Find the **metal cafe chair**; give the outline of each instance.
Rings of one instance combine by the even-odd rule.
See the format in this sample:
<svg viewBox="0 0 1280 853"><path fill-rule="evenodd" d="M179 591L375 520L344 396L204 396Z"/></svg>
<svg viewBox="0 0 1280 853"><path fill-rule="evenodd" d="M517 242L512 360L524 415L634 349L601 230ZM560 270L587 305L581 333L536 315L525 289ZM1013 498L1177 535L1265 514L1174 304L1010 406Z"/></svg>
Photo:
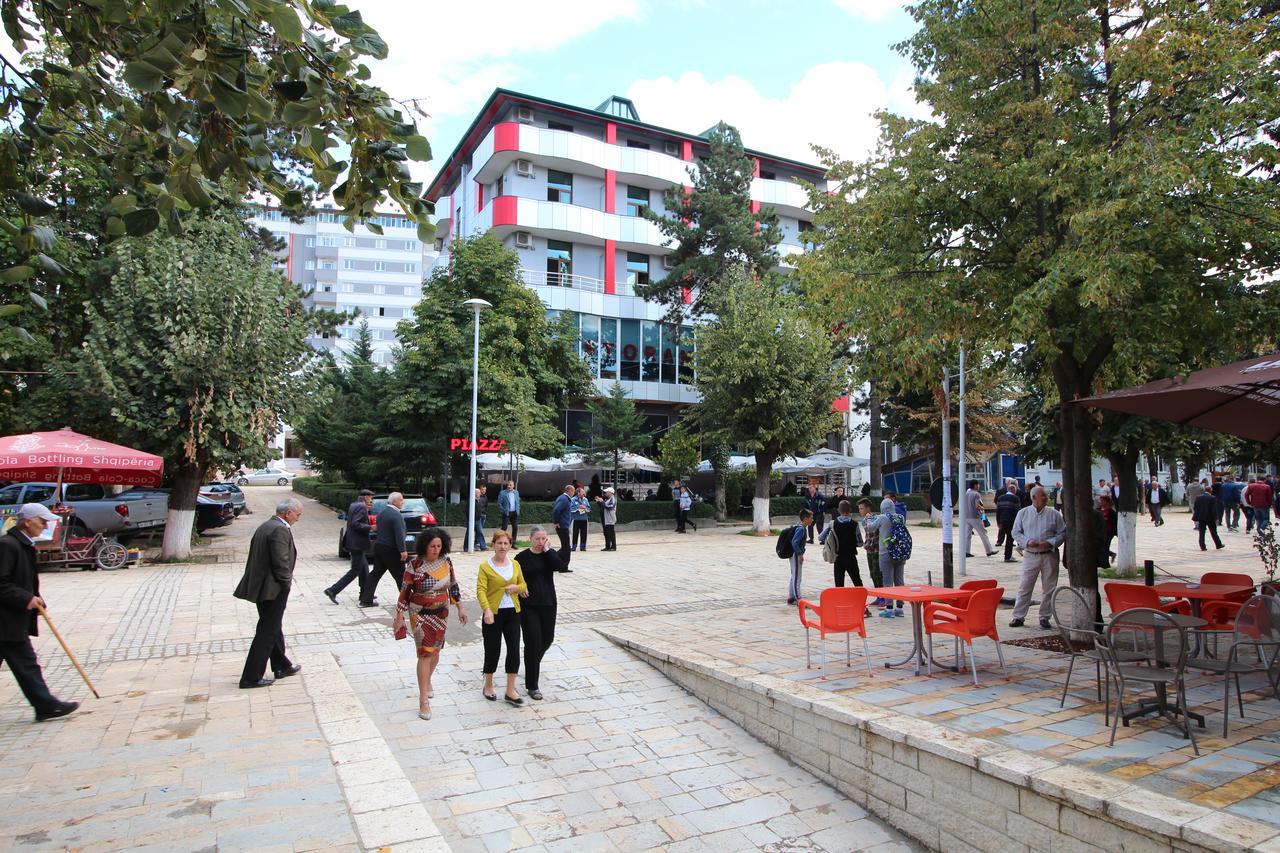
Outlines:
<svg viewBox="0 0 1280 853"><path fill-rule="evenodd" d="M1191 728L1186 699L1185 671L1188 657L1186 629L1179 625L1172 615L1152 608L1133 608L1114 615L1103 636L1095 641L1117 686L1117 701L1111 721L1110 745L1114 746L1117 727L1122 719L1128 725L1128 718L1154 710L1177 723L1176 715L1181 715L1184 734L1190 740L1196 755L1200 753ZM1152 685L1156 692L1156 701L1139 704L1139 708L1126 716L1124 709L1124 699L1128 685L1133 682ZM1167 702L1167 689L1171 685L1176 692L1177 704L1171 708Z"/></svg>
<svg viewBox="0 0 1280 853"><path fill-rule="evenodd" d="M1187 667L1223 674L1223 738L1227 737L1229 730L1229 708L1230 684L1234 678L1239 711L1243 719L1244 713L1240 684L1240 675L1261 672L1265 673L1275 698L1280 699L1280 667L1276 664L1280 656L1280 597L1257 595L1242 604L1235 616L1233 629L1229 632L1217 632L1231 635L1232 641L1226 657L1196 657L1188 662ZM1256 654L1257 662L1241 660L1241 651L1251 648Z"/></svg>

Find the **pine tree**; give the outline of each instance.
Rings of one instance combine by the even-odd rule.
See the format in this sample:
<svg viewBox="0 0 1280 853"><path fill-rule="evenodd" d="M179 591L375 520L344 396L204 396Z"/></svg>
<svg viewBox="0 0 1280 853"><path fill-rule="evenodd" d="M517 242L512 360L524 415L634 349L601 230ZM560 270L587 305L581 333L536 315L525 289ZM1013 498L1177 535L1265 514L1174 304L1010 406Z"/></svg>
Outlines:
<svg viewBox="0 0 1280 853"><path fill-rule="evenodd" d="M646 299L667 306L669 320L677 324L707 314L709 297L731 267L743 267L753 276L762 276L778 263L775 247L781 238L777 215L771 207L751 212L750 186L756 170L752 158L746 155L738 130L722 121L706 134L711 155L689 171L692 188L672 187L664 193L665 214L644 209L643 216L653 222L676 248L671 256L675 265L665 278L637 286L637 292Z"/></svg>
<svg viewBox="0 0 1280 853"><path fill-rule="evenodd" d="M610 387L608 395L597 400L588 401L586 405L592 416L590 436L591 447L585 456L595 464L610 463L616 475L622 454L639 453L648 447L652 439L652 433L644 431L645 417L627 395L626 388L616 380Z"/></svg>

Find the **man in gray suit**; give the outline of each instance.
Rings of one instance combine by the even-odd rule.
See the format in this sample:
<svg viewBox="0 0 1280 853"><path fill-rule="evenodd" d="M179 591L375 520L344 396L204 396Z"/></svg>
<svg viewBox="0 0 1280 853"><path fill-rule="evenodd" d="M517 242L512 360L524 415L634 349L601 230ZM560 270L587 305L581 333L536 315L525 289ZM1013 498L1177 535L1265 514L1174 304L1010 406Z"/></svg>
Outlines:
<svg viewBox="0 0 1280 853"><path fill-rule="evenodd" d="M245 572L234 593L235 597L256 603L259 616L254 637L249 649L239 685L243 689L269 686L277 679L293 675L300 671L302 665L291 663L285 652L282 622L288 599L297 553L292 534L292 525L297 523L302 513L301 503L296 499L288 497L277 504L274 516L258 527L251 540ZM275 679L264 676L269 658Z"/></svg>

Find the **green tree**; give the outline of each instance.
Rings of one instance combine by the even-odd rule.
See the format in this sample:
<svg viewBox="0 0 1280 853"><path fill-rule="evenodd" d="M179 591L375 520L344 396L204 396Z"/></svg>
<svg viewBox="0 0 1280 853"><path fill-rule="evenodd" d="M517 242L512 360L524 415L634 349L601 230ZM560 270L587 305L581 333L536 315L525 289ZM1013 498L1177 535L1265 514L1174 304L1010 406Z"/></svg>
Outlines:
<svg viewBox="0 0 1280 853"><path fill-rule="evenodd" d="M828 157L837 195L814 195L822 248L803 263L811 281L824 281L858 340L860 378L894 375L905 385L926 388L961 343L974 352L1008 353L1025 345L1044 370L1035 380L1054 388L1069 531L1068 566L1072 585L1097 591L1093 551L1090 472L1094 451L1095 415L1072 402L1100 390L1119 363L1143 377L1199 365L1210 341L1229 336L1247 347L1274 318L1276 287L1248 283L1276 269L1280 255L1279 186L1266 178L1277 148L1259 133L1280 114L1272 49L1280 21L1248 4L1161 0L1149 3L1071 2L1056 4L924 0L911 8L921 29L900 48L917 66L917 95L933 109L930 122L883 114L880 145L871 161L857 166Z"/></svg>
<svg viewBox="0 0 1280 853"><path fill-rule="evenodd" d="M231 209L192 218L183 237L157 233L143 239L117 242L111 252L117 267L102 307L88 307L88 332L80 359L66 368L68 385L78 386L82 405L102 408L146 450L163 456L172 487L162 558L188 557L196 494L202 480L211 470L263 465L271 456L269 445L284 420L294 420L313 385L309 366L315 356L306 339L316 328L316 317L303 310L299 290L271 268L272 261Z"/></svg>
<svg viewBox="0 0 1280 853"><path fill-rule="evenodd" d="M370 84L366 58L385 59L388 47L355 11L334 3L299 0L183 0L160 4L111 2L63 3L8 0L0 5L0 18L23 66L1 57L0 94L0 194L9 213L0 223L22 260L3 273L9 283L66 272L52 254L60 209L85 202L46 192L40 169L50 161L68 157L100 164L110 183L109 207L100 208L108 238L145 235L165 221L176 232L185 213L253 191L274 196L289 210L302 213L309 198L330 193L351 224L370 216L388 198L420 223L421 237L431 237L421 184L411 179L406 161L431 159L428 143L382 90Z"/></svg>
<svg viewBox="0 0 1280 853"><path fill-rule="evenodd" d="M591 388L586 362L577 353L576 332L568 315L551 322L537 295L523 284L518 275L518 256L491 236L454 242L450 269L437 269L424 285L423 296L411 317L397 327L402 350L396 371L396 391L386 405L404 432L401 441L414 441L413 452L426 470L439 471L445 458L448 437L470 434L473 313L461 303L473 296L487 300L494 308L482 313L478 428L482 436L506 439L513 450L528 454L546 451L564 442L558 429L537 427L548 423L573 400L587 396Z"/></svg>
<svg viewBox="0 0 1280 853"><path fill-rule="evenodd" d="M699 436L688 427L687 422L681 422L669 428L659 440L657 461L662 467L664 480L687 477L696 471L701 459Z"/></svg>
<svg viewBox="0 0 1280 853"><path fill-rule="evenodd" d="M642 212L676 246L671 256L675 267L662 279L637 286L636 291L645 299L667 306L669 321L677 325L704 315L716 288L732 266L743 266L754 276L763 276L777 264L776 246L781 238L777 215L771 207L752 213L750 191L756 165L746 154L738 130L721 121L706 135L711 154L695 167L688 168L692 190L677 186L664 191L664 214L647 208Z"/></svg>
<svg viewBox="0 0 1280 853"><path fill-rule="evenodd" d="M762 535L769 530L769 480L773 463L786 455L807 455L839 421L830 406L843 385L844 366L837 354L837 345L827 327L807 319L798 300L765 283L754 281L741 269L732 271L718 286L713 308L717 319L697 330L696 386L702 398L694 408L694 417L705 438L754 451L757 467L752 524Z"/></svg>
<svg viewBox="0 0 1280 853"><path fill-rule="evenodd" d="M613 469L615 483L622 455L629 453L640 453L648 447L652 440L652 433L644 430L645 418L620 382L615 380L610 387L607 397L589 400L586 405L592 417L590 436L590 448L584 456L594 464L605 464Z"/></svg>

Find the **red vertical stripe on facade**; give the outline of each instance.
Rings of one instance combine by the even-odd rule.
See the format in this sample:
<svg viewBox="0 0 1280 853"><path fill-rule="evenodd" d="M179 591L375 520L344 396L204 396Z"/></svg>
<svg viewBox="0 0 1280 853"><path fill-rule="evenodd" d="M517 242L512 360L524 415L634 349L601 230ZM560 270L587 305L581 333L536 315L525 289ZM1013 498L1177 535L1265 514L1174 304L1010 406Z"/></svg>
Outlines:
<svg viewBox="0 0 1280 853"><path fill-rule="evenodd" d="M494 151L519 151L519 124L515 122L504 122L494 125Z"/></svg>
<svg viewBox="0 0 1280 853"><path fill-rule="evenodd" d="M686 161L692 161L693 159L692 145L691 141L686 140L682 142L682 159Z"/></svg>
<svg viewBox="0 0 1280 853"><path fill-rule="evenodd" d="M761 174L761 167L759 158L752 158L753 166L753 177L759 178Z"/></svg>
<svg viewBox="0 0 1280 853"><path fill-rule="evenodd" d="M286 266L286 277L293 282L293 268L294 246L295 234L288 234Z"/></svg>
<svg viewBox="0 0 1280 853"><path fill-rule="evenodd" d="M682 285L681 291L683 304L688 305L692 304L692 293L691 288Z"/></svg>
<svg viewBox="0 0 1280 853"><path fill-rule="evenodd" d="M616 265L616 245L614 240L606 240L604 246L604 293L613 295L616 291L615 281Z"/></svg>
<svg viewBox="0 0 1280 853"><path fill-rule="evenodd" d="M492 223L494 227L506 225L511 226L517 225L517 196L498 196L493 199L493 219Z"/></svg>
<svg viewBox="0 0 1280 853"><path fill-rule="evenodd" d="M617 125L613 122L607 122L605 130L605 140L607 144L616 144L616 137Z"/></svg>
<svg viewBox="0 0 1280 853"><path fill-rule="evenodd" d="M761 205L759 201L753 200L750 203L750 211L752 214L756 214L760 212Z"/></svg>
<svg viewBox="0 0 1280 853"><path fill-rule="evenodd" d="M616 172L612 170L606 170L604 174L604 212L612 214L616 212Z"/></svg>
<svg viewBox="0 0 1280 853"><path fill-rule="evenodd" d="M476 212L478 213L482 211L484 204L484 186L478 181L476 181L476 191L477 201Z"/></svg>

